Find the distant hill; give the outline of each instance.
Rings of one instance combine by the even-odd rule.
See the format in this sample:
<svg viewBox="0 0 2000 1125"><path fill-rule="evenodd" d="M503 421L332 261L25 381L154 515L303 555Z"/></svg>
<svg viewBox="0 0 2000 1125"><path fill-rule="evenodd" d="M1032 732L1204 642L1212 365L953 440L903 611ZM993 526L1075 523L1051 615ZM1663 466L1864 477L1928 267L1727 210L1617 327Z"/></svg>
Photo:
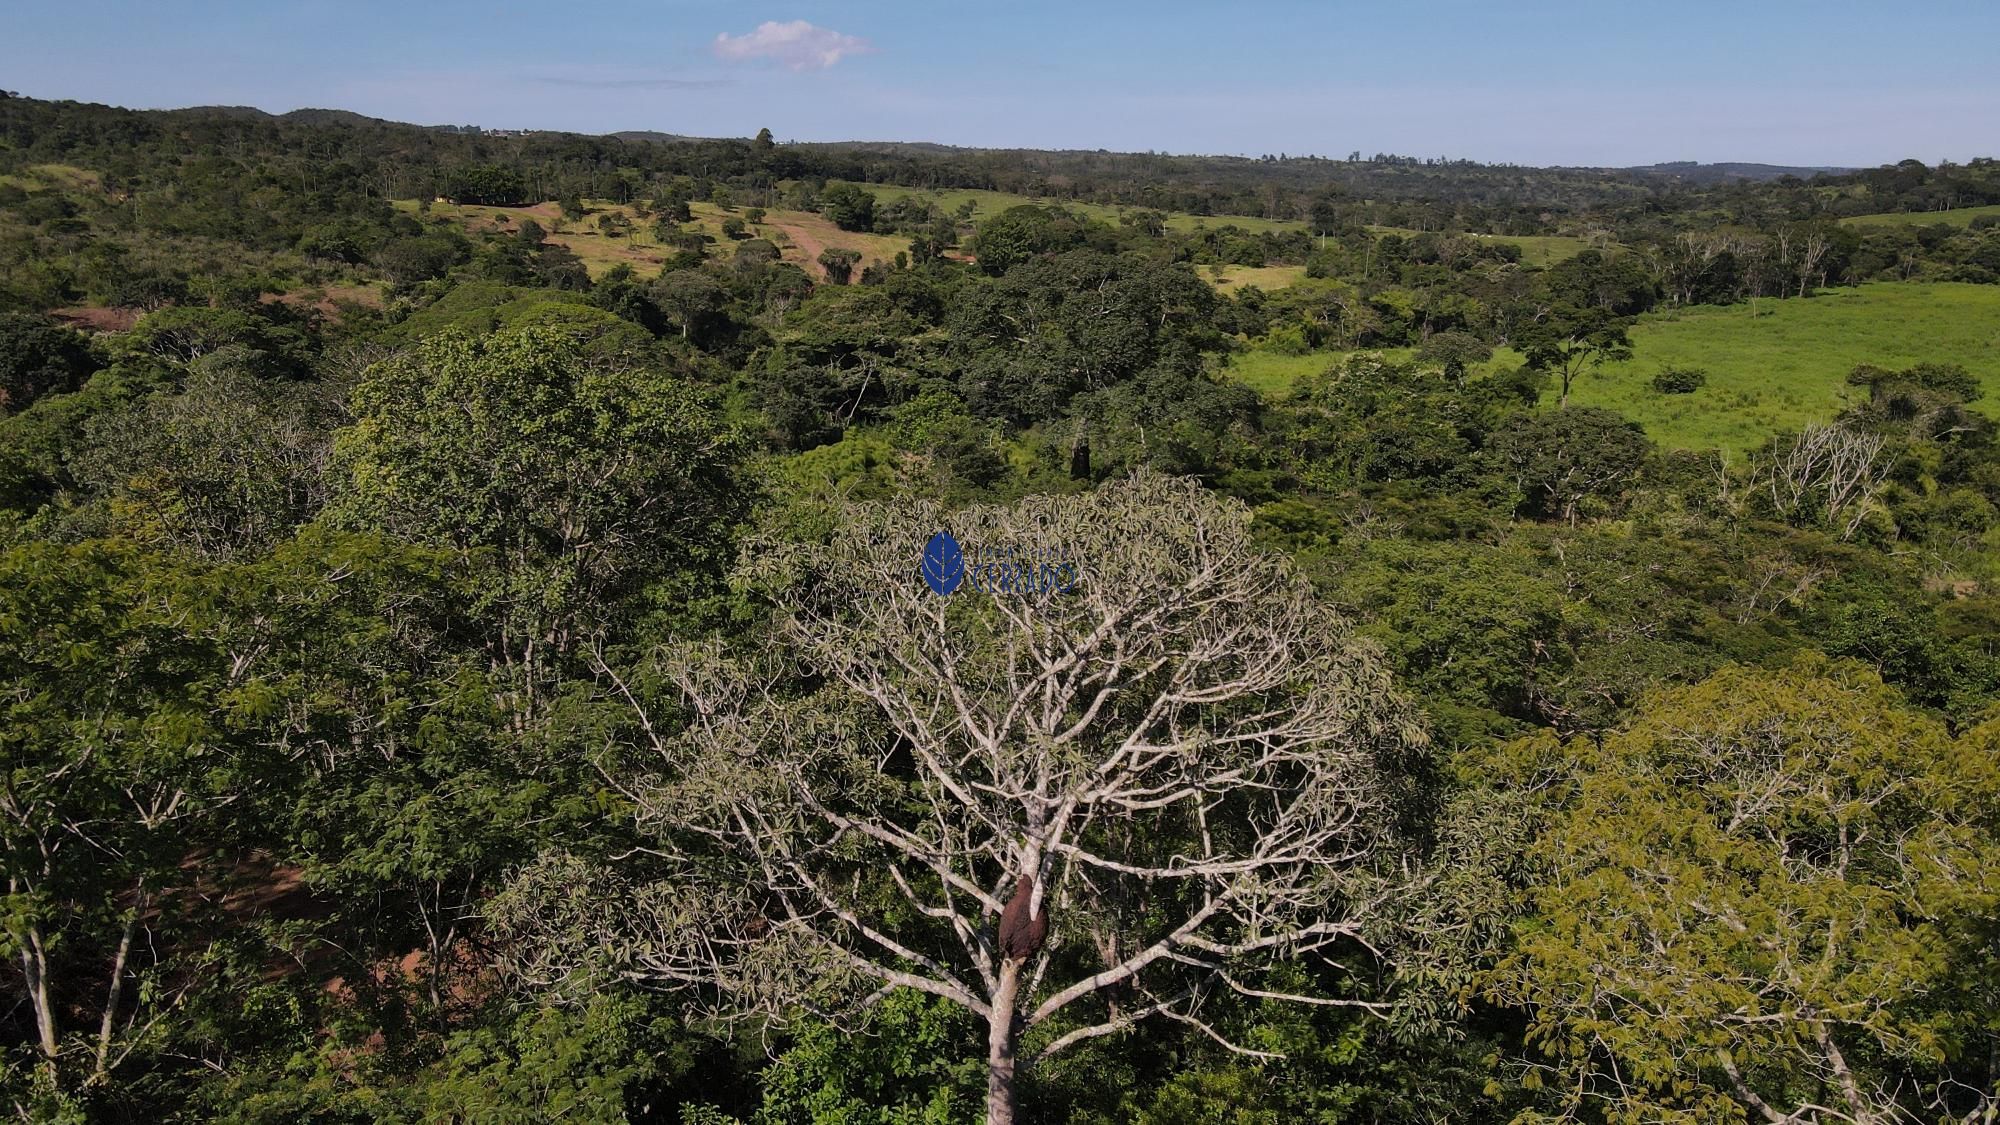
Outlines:
<svg viewBox="0 0 2000 1125"><path fill-rule="evenodd" d="M378 190L400 199L436 196L461 166L505 164L532 181L535 194L548 198L567 192L610 197L628 189L625 169L650 183L677 176L723 182L848 181L927 191L975 191L1167 214L1246 217L1279 225L1305 222L1315 204L1332 198L1347 222L1397 229L1471 231L1522 237L1573 235L1591 225L1593 212L1635 207L1703 212L1769 193L1776 208L1805 208L1786 185L1793 176L1821 190L1811 206L1837 216L2000 205L2000 177L1979 160L1930 169L1911 161L1867 171L1748 162L1666 162L1630 167L1538 167L1399 155L1177 155L1155 151L993 149L914 141L791 142L761 152L750 141L639 128L596 136L548 129L401 124L339 109L303 108L276 115L254 107L218 105L161 111L0 98L0 175L47 163L99 169L136 144L152 144L162 161L190 159L187 149L243 161L253 152L311 153L310 159L378 171Z"/></svg>
<svg viewBox="0 0 2000 1125"><path fill-rule="evenodd" d="M390 125L395 123L342 109L300 108L277 115L253 106L194 106L161 112L179 114L254 120L266 120L308 125L340 124L359 125Z"/></svg>
<svg viewBox="0 0 2000 1125"><path fill-rule="evenodd" d="M392 124L382 119L368 116L350 111L337 109L302 108L279 115L281 120L311 124L332 124L373 125Z"/></svg>
<svg viewBox="0 0 2000 1125"><path fill-rule="evenodd" d="M627 130L607 134L607 136L625 141L663 143L694 143L722 138L708 138L646 130ZM747 138L727 138L732 139L747 140Z"/></svg>
<svg viewBox="0 0 2000 1125"><path fill-rule="evenodd" d="M1089 150L998 148L953 145L933 142L847 140L788 143L789 148L858 155L1013 158L1094 158L1210 162L1218 164L1267 164L1266 159L1218 154L1182 154L1119 152L1102 149ZM1789 166L1747 162L1717 162L1676 161L1626 167L1580 166L1523 167L1508 165L1488 166L1555 173L1584 173L1627 177L1649 183L1709 186L1740 182L1766 182L1789 176L1803 179L1856 172L1860 169L1837 166ZM176 112L318 124L384 125L397 123L344 110L304 108L277 115L251 106L194 106ZM689 144L748 140L671 133L654 130L623 130L600 135L628 143ZM419 127L453 133L484 133L497 136L519 136L523 130L503 129L480 130L455 124ZM1320 158L1297 158L1276 162L1281 166L1314 166L1330 171L1342 163ZM562 130L544 130L545 135L575 135ZM1414 167L1417 162L1395 158L1396 163ZM1480 167L1470 162L1452 162L1462 168Z"/></svg>
<svg viewBox="0 0 2000 1125"><path fill-rule="evenodd" d="M1615 169L1625 173L1695 185L1707 185L1741 181L1764 182L1788 176L1806 180L1819 175L1835 175L1853 172L1853 168L1830 166L1786 166L1741 162L1704 163L1681 161Z"/></svg>
<svg viewBox="0 0 2000 1125"><path fill-rule="evenodd" d="M254 106L236 106L204 105L192 106L166 112L255 119L267 119L275 116Z"/></svg>
<svg viewBox="0 0 2000 1125"><path fill-rule="evenodd" d="M1011 151L971 146L956 146L932 142L888 141L868 141L852 140L825 142L797 142L803 147L810 147L831 151L900 152L942 154L967 153L987 153ZM1041 151L1061 151L1057 150L1036 150Z"/></svg>

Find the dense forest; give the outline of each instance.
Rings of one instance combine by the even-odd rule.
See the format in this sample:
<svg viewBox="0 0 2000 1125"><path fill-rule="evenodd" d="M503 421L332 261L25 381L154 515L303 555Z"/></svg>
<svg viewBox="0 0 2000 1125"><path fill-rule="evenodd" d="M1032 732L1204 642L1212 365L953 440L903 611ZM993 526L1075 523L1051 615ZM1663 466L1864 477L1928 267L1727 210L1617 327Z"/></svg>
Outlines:
<svg viewBox="0 0 2000 1125"><path fill-rule="evenodd" d="M1797 175L1501 167L1385 156L1240 159L481 132L394 124L332 111L132 110L3 96L0 113L0 1105L20 1121L891 1123L1981 1122L2000 1115L2000 451L1985 369L1895 351L1838 371L1840 402L1741 451L1664 443L1617 410L1573 400L1636 351L1640 319L1722 306L1747 317L1893 286L1991 292L2000 280L2000 217L2000 162ZM1664 365L1644 393L1726 412L1700 368ZM1280 394L1231 376L1250 352L1312 365ZM1285 284L1223 284L1228 270L1278 268Z"/></svg>

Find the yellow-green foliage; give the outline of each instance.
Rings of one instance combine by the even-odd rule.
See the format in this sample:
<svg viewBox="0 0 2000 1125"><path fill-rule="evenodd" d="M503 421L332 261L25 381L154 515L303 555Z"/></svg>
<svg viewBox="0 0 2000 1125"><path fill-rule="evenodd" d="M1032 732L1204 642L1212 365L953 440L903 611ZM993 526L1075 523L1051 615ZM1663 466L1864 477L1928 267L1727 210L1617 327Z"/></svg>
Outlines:
<svg viewBox="0 0 2000 1125"><path fill-rule="evenodd" d="M877 434L850 432L841 441L809 450L775 463L774 469L788 489L814 496L845 495L854 498L865 498L891 494L896 478L894 467L895 451L885 438Z"/></svg>
<svg viewBox="0 0 2000 1125"><path fill-rule="evenodd" d="M94 190L101 187L101 177L97 172L62 164L39 164L28 166L16 175L0 176L0 182L30 191L47 190Z"/></svg>
<svg viewBox="0 0 2000 1125"><path fill-rule="evenodd" d="M1812 658L1782 672L1730 667L1700 684L1658 693L1627 729L1598 742L1538 734L1467 765L1485 786L1478 815L1526 828L1532 923L1519 927L1517 949L1487 976L1487 996L1530 1011L1529 1039L1554 1069L1546 1084L1579 1093L1601 1120L1693 1123L1732 1120L1746 1089L1784 1113L1808 1104L1837 1106L1843 1120L1899 1120L1869 1070L1884 1053L1935 1064L1963 1049L1966 1031L1938 1011L1934 998L1966 984L1955 966L1979 944L1978 925L2000 902L1992 819L2000 807L2000 775L1987 734L1958 739L1864 668ZM1850 1085L1836 1076L1850 1065L1859 1072Z"/></svg>

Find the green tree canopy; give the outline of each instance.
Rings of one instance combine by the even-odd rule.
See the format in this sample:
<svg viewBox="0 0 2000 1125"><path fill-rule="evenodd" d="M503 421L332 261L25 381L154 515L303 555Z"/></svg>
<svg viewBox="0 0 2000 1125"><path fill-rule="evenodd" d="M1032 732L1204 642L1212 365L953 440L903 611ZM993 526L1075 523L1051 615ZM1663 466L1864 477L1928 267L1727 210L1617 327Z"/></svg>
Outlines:
<svg viewBox="0 0 2000 1125"><path fill-rule="evenodd" d="M876 201L873 194L855 185L842 183L829 186L819 194L819 210L841 230L866 231L873 229Z"/></svg>
<svg viewBox="0 0 2000 1125"><path fill-rule="evenodd" d="M338 519L477 558L493 575L480 600L494 625L489 652L533 699L544 678L587 645L607 614L652 577L712 566L746 498L734 475L741 448L706 392L677 376L600 362L582 334L554 327L523 327L481 338L450 331L370 370L354 393L355 424L340 435L336 447L340 492L335 509Z"/></svg>
<svg viewBox="0 0 2000 1125"><path fill-rule="evenodd" d="M1980 1090L1950 1077L1983 1032L1958 1014L1966 998L1995 995L1995 966L1988 950L2000 868L2000 770L1990 729L1958 739L1858 666L1808 661L1778 672L1732 667L1695 686L1659 692L1628 728L1598 743L1541 736L1517 743L1467 769L1491 775L1496 801L1511 802L1537 825L1531 853L1534 923L1521 929L1518 950L1492 973L1488 995L1532 1012L1524 1082L1547 1089L1548 1120L1578 1116L1693 1123L1721 1120L1945 1120L1980 1102Z"/></svg>

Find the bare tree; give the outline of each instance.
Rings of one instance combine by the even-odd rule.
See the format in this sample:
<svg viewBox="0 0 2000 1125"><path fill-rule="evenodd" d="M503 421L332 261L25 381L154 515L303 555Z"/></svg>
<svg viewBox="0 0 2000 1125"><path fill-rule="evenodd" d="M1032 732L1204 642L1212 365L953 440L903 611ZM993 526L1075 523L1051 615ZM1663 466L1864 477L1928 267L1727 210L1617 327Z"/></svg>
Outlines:
<svg viewBox="0 0 2000 1125"><path fill-rule="evenodd" d="M1821 263L1830 248L1830 243L1824 231L1816 228L1803 233L1798 243L1796 257L1793 264L1798 283L1797 296L1802 297L1808 296L1813 278L1819 271Z"/></svg>
<svg viewBox="0 0 2000 1125"><path fill-rule="evenodd" d="M1750 314L1753 319L1758 316L1757 301L1759 297L1767 295L1765 291L1777 269L1770 244L1763 240L1752 240L1744 245L1738 255L1740 268L1741 288L1748 300Z"/></svg>
<svg viewBox="0 0 2000 1125"><path fill-rule="evenodd" d="M505 930L569 934L635 979L702 989L723 1010L778 1013L805 1005L831 1012L899 988L917 989L973 1012L988 1025L988 1122L1013 1120L1017 1067L1153 1017L1184 1022L1232 1050L1258 1056L1203 1017L1204 1000L1221 991L1301 1003L1375 1005L1262 987L1257 974L1272 962L1354 943L1397 882L1390 874L1401 762L1423 744L1411 711L1394 696L1380 659L1280 561L1251 548L1246 510L1208 497L1196 484L1148 476L1079 497L1031 498L1014 507L949 512L927 505L849 507L826 545L754 545L748 576L775 586L780 613L770 651L733 661L710 649L668 653L657 666L678 690L684 727L669 731L669 712L604 663L603 674L631 708L640 760L605 773L662 840L701 841L661 847L674 877L618 890L617 917L592 905L574 860L553 859L524 876L495 911ZM1082 575L1069 592L933 594L919 578L919 550L945 526L975 552L1021 551L1014 575ZM555 954L524 968L555 972L573 962Z"/></svg>
<svg viewBox="0 0 2000 1125"><path fill-rule="evenodd" d="M1885 480L1890 465L1881 456L1884 443L1880 436L1858 431L1838 423L1807 425L1793 441L1781 443L1763 471L1772 506L1780 515L1811 514L1838 530L1844 540L1856 533Z"/></svg>
<svg viewBox="0 0 2000 1125"><path fill-rule="evenodd" d="M1734 251L1736 240L1724 232L1688 231L1676 234L1672 239L1660 245L1652 255L1653 264L1672 305L1693 305L1704 280L1724 253Z"/></svg>

